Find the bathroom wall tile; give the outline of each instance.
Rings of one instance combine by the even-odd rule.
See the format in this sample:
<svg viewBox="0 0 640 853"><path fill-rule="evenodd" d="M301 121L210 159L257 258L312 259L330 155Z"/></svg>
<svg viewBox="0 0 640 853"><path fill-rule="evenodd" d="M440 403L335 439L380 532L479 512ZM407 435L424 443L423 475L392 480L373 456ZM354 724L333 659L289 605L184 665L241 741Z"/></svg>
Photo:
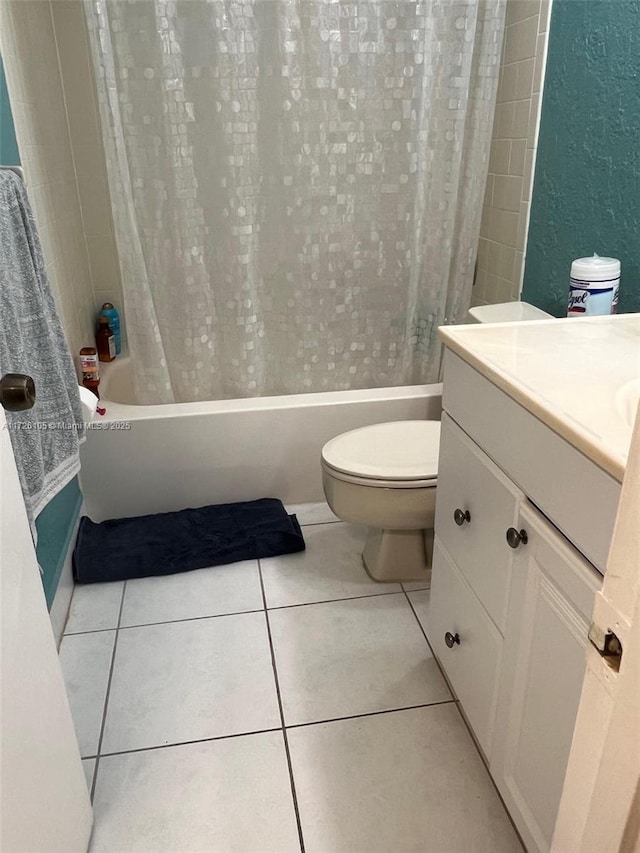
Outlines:
<svg viewBox="0 0 640 853"><path fill-rule="evenodd" d="M281 723L275 687L265 616L262 612L120 629L106 719L102 753L106 753L179 743L280 727Z"/></svg>
<svg viewBox="0 0 640 853"><path fill-rule="evenodd" d="M539 93L542 91L542 86L546 61L546 44L548 36L545 32L538 35L538 47L537 45L532 86L532 94Z"/></svg>
<svg viewBox="0 0 640 853"><path fill-rule="evenodd" d="M498 103L503 103L516 100L518 72L518 63L511 63L503 66L503 71L500 79L498 91Z"/></svg>
<svg viewBox="0 0 640 853"><path fill-rule="evenodd" d="M91 843L91 853L113 853L117 851L153 851L157 853L174 853L178 851L258 851L277 853L294 853L300 849L283 737L281 731L102 758L100 762L94 802L95 823Z"/></svg>
<svg viewBox="0 0 640 853"><path fill-rule="evenodd" d="M496 175L493 201L494 207L502 209L518 212L522 193L522 178L516 176Z"/></svg>
<svg viewBox="0 0 640 853"><path fill-rule="evenodd" d="M540 0L507 0L506 9L506 17L505 22L507 26L519 21L526 19L538 14L540 9Z"/></svg>
<svg viewBox="0 0 640 853"><path fill-rule="evenodd" d="M504 274L516 252L524 253L534 158L535 137L539 121L540 103L534 94L541 89L547 37L546 26L541 21L541 8L548 15L548 3L537 0L507 0L505 33L497 98L498 102L494 124L490 172L483 204L481 238L506 247L514 251L505 253L493 251L485 269L481 288L475 287L473 299L491 302L518 298L521 277L518 264L514 262L510 278ZM508 176L515 179L521 176L519 196L516 182L503 180ZM504 162L507 148L509 152L508 164Z"/></svg>
<svg viewBox="0 0 640 853"><path fill-rule="evenodd" d="M84 229L86 236L98 236L102 235L110 237L112 224L110 202L105 178L94 176L84 177L78 176L78 185Z"/></svg>
<svg viewBox="0 0 640 853"><path fill-rule="evenodd" d="M505 41L505 63L509 63L532 58L535 56L538 30L538 19L536 15L517 22L507 27Z"/></svg>
<svg viewBox="0 0 640 853"><path fill-rule="evenodd" d="M526 147L526 140L513 140L511 143L511 147L509 165L509 175L523 176L525 167Z"/></svg>
<svg viewBox="0 0 640 853"><path fill-rule="evenodd" d="M539 33L547 33L549 28L549 23L552 5L551 0L541 0L538 29Z"/></svg>
<svg viewBox="0 0 640 853"><path fill-rule="evenodd" d="M270 608L396 592L402 590L398 584L380 584L370 579L363 566L361 555L367 533L365 528L339 522L308 527L303 530L307 550L298 554L262 559L260 563L267 604Z"/></svg>
<svg viewBox="0 0 640 853"><path fill-rule="evenodd" d="M121 626L130 626L215 616L226 614L263 610L263 601L257 560L252 560L165 576L135 579L127 582L123 606Z"/></svg>
<svg viewBox="0 0 640 853"><path fill-rule="evenodd" d="M278 676L286 724L291 725L448 700L450 694L403 593L274 610L269 615Z"/></svg>
<svg viewBox="0 0 640 853"><path fill-rule="evenodd" d="M535 59L532 58L518 63L517 85L516 92L516 99L530 99L532 92L535 63Z"/></svg>
<svg viewBox="0 0 640 853"><path fill-rule="evenodd" d="M484 238L480 238L479 242L477 259L478 261L478 267L482 269L487 269L489 261L489 241Z"/></svg>
<svg viewBox="0 0 640 853"><path fill-rule="evenodd" d="M531 104L530 100L517 101L514 105L514 117L512 127L513 139L526 139L529 131L529 120Z"/></svg>
<svg viewBox="0 0 640 853"><path fill-rule="evenodd" d="M111 582L113 583L90 584L86 585L76 584L74 590L68 617L64 633L69 634L107 629L115 629L118 623L123 591L124 582Z"/></svg>
<svg viewBox="0 0 640 853"><path fill-rule="evenodd" d="M117 259L114 255L112 242L110 236L99 235L95 236L87 236L87 243L91 273L94 291L103 290L110 290L118 287L120 282L120 276Z"/></svg>
<svg viewBox="0 0 640 853"><path fill-rule="evenodd" d="M368 851L373 852L425 850L452 853L463 851L490 851L494 853L522 853L522 848L507 814L454 703L429 708L408 710L351 720L344 720L288 730L288 737L305 849L311 853L334 851ZM400 780L392 770L399 765L404 769Z"/></svg>
<svg viewBox="0 0 640 853"><path fill-rule="evenodd" d="M511 282L513 277L516 251L515 249L509 246L503 246L500 261L498 267L498 273L501 279Z"/></svg>
<svg viewBox="0 0 640 853"><path fill-rule="evenodd" d="M511 150L511 140L505 139L496 139L492 141L491 148L489 166L489 172L494 174L505 175L509 173L509 162Z"/></svg>
<svg viewBox="0 0 640 853"><path fill-rule="evenodd" d="M513 128L514 122L515 108L516 104L512 102L497 104L494 123L494 137L498 139L509 139L514 138Z"/></svg>
<svg viewBox="0 0 640 853"><path fill-rule="evenodd" d="M60 648L60 660L81 756L88 757L96 755L101 727L116 631L101 631L93 633L64 635Z"/></svg>

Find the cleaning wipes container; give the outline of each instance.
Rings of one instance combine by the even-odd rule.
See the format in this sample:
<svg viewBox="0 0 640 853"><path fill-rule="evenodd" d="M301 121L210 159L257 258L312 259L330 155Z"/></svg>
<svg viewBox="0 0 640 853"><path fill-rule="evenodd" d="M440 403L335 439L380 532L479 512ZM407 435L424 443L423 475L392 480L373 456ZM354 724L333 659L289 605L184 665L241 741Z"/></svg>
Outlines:
<svg viewBox="0 0 640 853"><path fill-rule="evenodd" d="M603 315L615 314L617 309L621 265L618 259L598 256L594 253L593 257L578 258L572 262L570 276L569 299L567 317Z"/></svg>

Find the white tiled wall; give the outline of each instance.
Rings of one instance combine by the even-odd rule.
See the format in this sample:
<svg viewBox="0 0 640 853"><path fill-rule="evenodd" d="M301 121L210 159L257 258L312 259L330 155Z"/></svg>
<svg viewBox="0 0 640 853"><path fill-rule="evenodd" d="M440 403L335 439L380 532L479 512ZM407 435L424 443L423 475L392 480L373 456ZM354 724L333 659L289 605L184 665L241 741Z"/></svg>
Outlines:
<svg viewBox="0 0 640 853"><path fill-rule="evenodd" d="M550 8L550 0L507 0L506 24L486 192L483 208L476 280L472 296L473 304L488 304L518 299L521 289L532 180L540 112L540 104L545 62Z"/></svg>
<svg viewBox="0 0 640 853"><path fill-rule="evenodd" d="M82 6L80 0L1 0L0 5L0 48L3 56L21 160L42 244L48 274L62 319L70 349L75 356L80 348L93 343L95 314L105 300L122 307L118 266L106 184L104 157L96 116L92 77L90 73Z"/></svg>

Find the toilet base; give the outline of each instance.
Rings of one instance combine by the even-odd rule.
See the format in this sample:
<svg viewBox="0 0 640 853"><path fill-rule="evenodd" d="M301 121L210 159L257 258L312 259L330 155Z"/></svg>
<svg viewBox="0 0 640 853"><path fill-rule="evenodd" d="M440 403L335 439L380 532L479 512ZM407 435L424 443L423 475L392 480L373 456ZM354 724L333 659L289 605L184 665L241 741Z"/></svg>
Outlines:
<svg viewBox="0 0 640 853"><path fill-rule="evenodd" d="M421 529L405 530L382 530L370 528L362 554L363 564L370 577L377 582L397 583L402 582L429 581L431 573L431 562L433 547L433 531Z"/></svg>

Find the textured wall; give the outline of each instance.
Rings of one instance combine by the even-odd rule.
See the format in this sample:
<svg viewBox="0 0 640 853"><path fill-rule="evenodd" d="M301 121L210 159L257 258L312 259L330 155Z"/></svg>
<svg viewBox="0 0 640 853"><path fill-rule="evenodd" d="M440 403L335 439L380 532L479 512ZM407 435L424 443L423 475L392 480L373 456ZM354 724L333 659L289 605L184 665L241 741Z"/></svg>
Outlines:
<svg viewBox="0 0 640 853"><path fill-rule="evenodd" d="M640 0L555 0L552 13L544 94L526 262L523 298L560 317L566 313L570 260L595 252L620 258L622 265L620 311L640 311Z"/></svg>

